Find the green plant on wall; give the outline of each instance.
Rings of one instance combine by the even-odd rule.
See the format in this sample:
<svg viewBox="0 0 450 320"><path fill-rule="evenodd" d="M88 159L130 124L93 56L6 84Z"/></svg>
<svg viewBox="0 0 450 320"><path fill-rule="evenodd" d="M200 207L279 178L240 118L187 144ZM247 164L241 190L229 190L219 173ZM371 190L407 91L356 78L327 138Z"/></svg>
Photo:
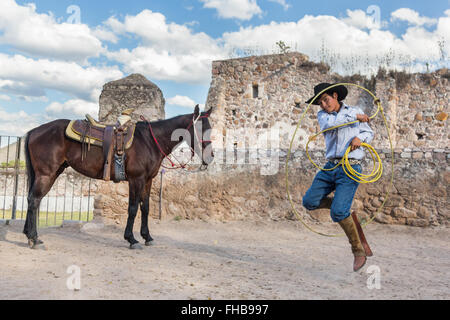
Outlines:
<svg viewBox="0 0 450 320"><path fill-rule="evenodd" d="M286 45L281 39L280 41L276 42L276 44L278 47L280 51L280 53L284 54L289 52L289 51L291 47Z"/></svg>

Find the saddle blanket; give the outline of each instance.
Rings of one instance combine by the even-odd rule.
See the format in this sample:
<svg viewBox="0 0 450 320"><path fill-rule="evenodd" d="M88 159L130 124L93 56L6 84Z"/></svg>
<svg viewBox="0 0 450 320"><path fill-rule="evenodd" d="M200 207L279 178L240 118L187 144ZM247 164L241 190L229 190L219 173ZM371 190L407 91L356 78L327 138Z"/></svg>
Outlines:
<svg viewBox="0 0 450 320"><path fill-rule="evenodd" d="M99 127L91 125L85 120L72 120L67 127L65 132L66 136L76 141L94 145L102 147L103 143L105 127ZM131 126L133 127L129 127L126 133L124 131L124 149L127 149L131 147L133 141L134 135L135 126Z"/></svg>

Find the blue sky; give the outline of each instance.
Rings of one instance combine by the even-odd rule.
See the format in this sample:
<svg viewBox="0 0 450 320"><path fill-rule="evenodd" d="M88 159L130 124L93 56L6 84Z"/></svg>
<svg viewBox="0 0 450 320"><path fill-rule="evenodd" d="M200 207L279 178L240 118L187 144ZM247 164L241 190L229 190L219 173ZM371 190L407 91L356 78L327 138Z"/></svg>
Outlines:
<svg viewBox="0 0 450 320"><path fill-rule="evenodd" d="M86 112L98 117L98 98L104 83L137 72L141 73L161 88L166 99L166 117L191 112L194 104L205 104L211 78L211 61L235 57L245 50L260 54L277 52L276 41L283 40L294 50L307 54L314 61L321 60L320 48L324 44L329 55L339 54L343 61L331 66L335 71L369 74L379 66L380 58L393 51L397 58L387 67L416 72L423 72L426 64L435 68L447 66L450 48L450 0L434 0L432 6L425 1L330 1L319 0L303 2L290 0L183 0L173 1L113 0L107 1L77 0L0 0L0 135L21 135L35 126L57 118L82 118ZM343 62L355 55L371 60L371 67L357 66L351 70L343 70Z"/></svg>

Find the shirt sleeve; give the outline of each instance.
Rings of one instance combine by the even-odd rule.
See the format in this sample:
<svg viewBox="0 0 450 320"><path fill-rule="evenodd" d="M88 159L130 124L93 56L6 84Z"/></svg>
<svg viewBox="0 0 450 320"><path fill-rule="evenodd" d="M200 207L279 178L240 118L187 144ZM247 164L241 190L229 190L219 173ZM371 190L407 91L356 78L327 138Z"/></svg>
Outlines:
<svg viewBox="0 0 450 320"><path fill-rule="evenodd" d="M322 110L318 112L318 120L321 131L325 130L332 127L348 123L349 122L356 121L356 113L354 110L350 110L347 112L340 112L336 114L330 114L325 111Z"/></svg>
<svg viewBox="0 0 450 320"><path fill-rule="evenodd" d="M359 125L359 133L357 136L362 142L369 143L373 140L374 134L373 130L371 128L367 122L360 122ZM360 109L358 108L356 112L358 114L363 114L364 112Z"/></svg>

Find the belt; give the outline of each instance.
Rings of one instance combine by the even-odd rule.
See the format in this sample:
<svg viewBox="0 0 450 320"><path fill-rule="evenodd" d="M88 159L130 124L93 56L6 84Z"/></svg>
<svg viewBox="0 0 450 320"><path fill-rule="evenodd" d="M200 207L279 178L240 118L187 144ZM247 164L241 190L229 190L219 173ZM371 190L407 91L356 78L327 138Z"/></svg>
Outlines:
<svg viewBox="0 0 450 320"><path fill-rule="evenodd" d="M348 160L350 164L351 165L355 165L359 164L359 165L361 164L361 160L355 159L348 159ZM329 159L329 161L336 165L337 164L342 161L342 158L331 158L333 159Z"/></svg>

